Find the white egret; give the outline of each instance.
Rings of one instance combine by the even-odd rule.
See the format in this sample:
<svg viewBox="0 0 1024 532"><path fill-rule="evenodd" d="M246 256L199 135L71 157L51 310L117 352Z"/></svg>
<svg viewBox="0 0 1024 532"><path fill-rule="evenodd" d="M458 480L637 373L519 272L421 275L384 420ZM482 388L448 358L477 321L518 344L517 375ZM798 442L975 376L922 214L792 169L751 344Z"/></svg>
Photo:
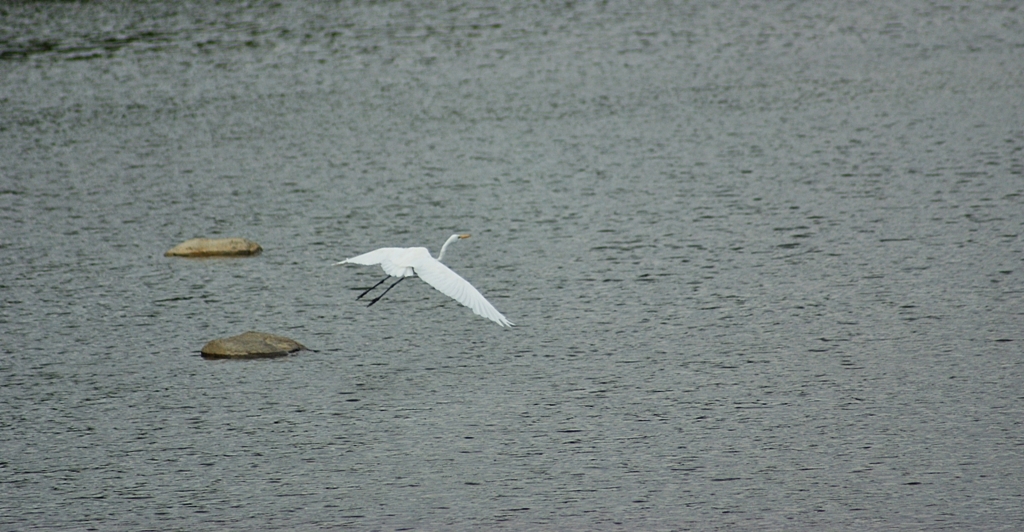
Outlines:
<svg viewBox="0 0 1024 532"><path fill-rule="evenodd" d="M436 259L430 255L428 249L423 247L403 248L382 248L335 263L335 265L347 264L374 265L379 264L388 276L358 296L358 300L393 276L399 278L379 296L372 300L368 306L372 306L396 285L407 277L417 276L439 291L471 309L475 314L489 319L504 327L514 325L499 312L467 281L440 262L450 244L461 239L469 238L470 234L453 234L442 246Z"/></svg>

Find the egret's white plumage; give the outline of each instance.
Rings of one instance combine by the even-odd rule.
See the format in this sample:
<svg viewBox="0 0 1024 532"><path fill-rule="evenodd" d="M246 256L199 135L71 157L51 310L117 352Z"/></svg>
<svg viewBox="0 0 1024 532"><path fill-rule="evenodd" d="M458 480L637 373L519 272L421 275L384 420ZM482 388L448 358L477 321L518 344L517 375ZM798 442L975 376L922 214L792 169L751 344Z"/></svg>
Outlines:
<svg viewBox="0 0 1024 532"><path fill-rule="evenodd" d="M346 264L373 265L379 264L388 276L401 279L414 276L418 277L439 291L471 309L475 314L489 319L504 327L514 325L499 312L470 283L440 262L448 246L459 239L469 238L469 234L455 234L448 238L442 247L437 258L432 257L427 249L422 247L406 248L382 248L335 263L335 265ZM359 296L360 298L374 288L384 282L386 278L379 283ZM398 283L396 280L385 292ZM370 304L377 301L379 297Z"/></svg>

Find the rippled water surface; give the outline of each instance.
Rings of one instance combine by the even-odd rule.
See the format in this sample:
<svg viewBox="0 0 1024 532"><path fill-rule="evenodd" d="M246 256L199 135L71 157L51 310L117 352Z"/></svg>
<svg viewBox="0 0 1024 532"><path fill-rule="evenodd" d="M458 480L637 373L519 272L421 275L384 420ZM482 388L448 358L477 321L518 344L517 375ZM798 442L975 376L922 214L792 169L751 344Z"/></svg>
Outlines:
<svg viewBox="0 0 1024 532"><path fill-rule="evenodd" d="M1024 522L1024 13L1015 2L705 3L502 4L468 3L15 3L0 8L0 528L7 529L739 529L1020 529ZM405 281L370 309L354 297L381 277L379 268L329 266L335 261L382 246L439 246L451 232L474 234L450 248L445 262L476 285L518 327L504 330L417 281ZM250 329L288 336L314 349L284 359L216 363L197 355L204 342ZM259 257L228 260L169 259L163 251L193 236L251 238L265 247Z"/></svg>

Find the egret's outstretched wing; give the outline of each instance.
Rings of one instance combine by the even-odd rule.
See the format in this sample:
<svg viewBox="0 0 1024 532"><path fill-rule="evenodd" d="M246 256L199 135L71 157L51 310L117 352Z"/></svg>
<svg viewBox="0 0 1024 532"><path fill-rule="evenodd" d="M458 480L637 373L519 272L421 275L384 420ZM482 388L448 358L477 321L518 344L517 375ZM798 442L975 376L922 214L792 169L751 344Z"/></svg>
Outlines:
<svg viewBox="0 0 1024 532"><path fill-rule="evenodd" d="M335 263L335 265L346 264L373 265L379 264L388 275L396 277L405 277L415 275L407 263L409 256L418 257L421 253L429 257L429 252L424 248L381 248L370 252ZM419 249L423 252L418 253Z"/></svg>
<svg viewBox="0 0 1024 532"><path fill-rule="evenodd" d="M335 265L345 264L347 263L363 265L374 265L379 264L402 249L403 248L382 248L337 262Z"/></svg>
<svg viewBox="0 0 1024 532"><path fill-rule="evenodd" d="M440 262L428 256L428 260L419 260L413 267L418 277L439 291L471 309L475 314L489 319L503 326L512 326L513 324L499 312L470 283Z"/></svg>

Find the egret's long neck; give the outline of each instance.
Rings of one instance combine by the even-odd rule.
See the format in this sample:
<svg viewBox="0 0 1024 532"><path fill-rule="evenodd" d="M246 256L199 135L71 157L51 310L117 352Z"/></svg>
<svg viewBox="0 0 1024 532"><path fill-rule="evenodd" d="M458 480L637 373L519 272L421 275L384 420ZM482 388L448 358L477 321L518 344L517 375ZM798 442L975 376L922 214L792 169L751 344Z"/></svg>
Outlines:
<svg viewBox="0 0 1024 532"><path fill-rule="evenodd" d="M459 235L455 234L448 238L441 248L438 255L437 260L441 261L449 245L455 241L459 239Z"/></svg>

